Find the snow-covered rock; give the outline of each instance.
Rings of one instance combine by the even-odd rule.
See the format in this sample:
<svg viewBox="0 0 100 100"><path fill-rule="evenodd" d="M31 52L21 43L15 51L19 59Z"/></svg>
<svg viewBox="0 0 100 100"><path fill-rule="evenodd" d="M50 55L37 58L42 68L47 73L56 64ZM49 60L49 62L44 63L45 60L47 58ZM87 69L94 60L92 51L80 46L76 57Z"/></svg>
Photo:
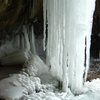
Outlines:
<svg viewBox="0 0 100 100"><path fill-rule="evenodd" d="M24 90L26 89L20 86L17 86L13 84L13 81L15 81L15 77L9 77L11 78L7 78L1 81L0 82L0 98L3 98L7 100L11 100L20 99L24 94L26 90Z"/></svg>

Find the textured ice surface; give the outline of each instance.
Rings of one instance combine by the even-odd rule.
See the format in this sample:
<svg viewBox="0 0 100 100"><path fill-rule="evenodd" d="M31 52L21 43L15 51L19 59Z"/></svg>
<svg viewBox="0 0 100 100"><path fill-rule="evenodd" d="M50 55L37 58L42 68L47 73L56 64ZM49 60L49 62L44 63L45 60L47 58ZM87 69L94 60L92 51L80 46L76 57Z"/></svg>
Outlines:
<svg viewBox="0 0 100 100"><path fill-rule="evenodd" d="M68 84L69 86L73 92L74 93L78 94L82 92L83 85L86 80L89 66L90 48L90 40L91 34L92 22L93 14L95 6L95 0L71 0L44 0L44 23L45 24L48 24L47 33L48 33L47 44L47 65L50 66L51 66L51 71L52 75L56 77L58 80L63 81L63 90L66 91L67 91ZM45 34L45 30L44 28L44 32ZM46 16L47 14L47 17L45 17ZM47 23L46 22L47 19Z"/></svg>
<svg viewBox="0 0 100 100"><path fill-rule="evenodd" d="M58 81L56 80L52 82L51 80L51 84L49 83L44 84L43 82L41 85L41 81L39 77L30 77L26 75L19 74L15 74L10 77L2 80L1 82L0 80L0 98L6 98L6 100L17 100L15 99L20 100L100 100L100 94L99 96L100 90L100 79L93 80L92 82L86 82L85 87L89 89L88 90L87 92L80 95L74 96L71 92L69 88L67 92L63 92L56 87L58 86L56 82Z"/></svg>

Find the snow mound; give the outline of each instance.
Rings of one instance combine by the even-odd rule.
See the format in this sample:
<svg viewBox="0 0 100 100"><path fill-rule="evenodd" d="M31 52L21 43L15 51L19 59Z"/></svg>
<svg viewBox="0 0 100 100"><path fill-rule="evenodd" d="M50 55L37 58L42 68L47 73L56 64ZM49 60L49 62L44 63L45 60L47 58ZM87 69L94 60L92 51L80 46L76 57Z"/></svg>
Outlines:
<svg viewBox="0 0 100 100"><path fill-rule="evenodd" d="M8 98L11 98L9 100L13 100L18 99L24 96L24 95L28 95L36 92L40 90L41 87L40 80L38 77L32 77L34 78L27 76L26 76L22 74L14 74L14 75L8 78L4 79L1 81L0 82L0 97L2 98L6 98L8 100Z"/></svg>
<svg viewBox="0 0 100 100"><path fill-rule="evenodd" d="M39 77L34 77L23 74L15 74L11 76L11 77L4 79L0 81L0 98L3 98L7 100L17 100L15 99L20 100L100 100L100 94L99 96L100 90L100 79L93 80L92 82L87 82L85 83L85 87L89 89L88 90L87 92L80 95L75 96L75 94L74 96L70 90L69 88L68 92L62 92L62 91L58 89L57 84L57 83L51 80L51 83L49 83L41 84L41 81Z"/></svg>

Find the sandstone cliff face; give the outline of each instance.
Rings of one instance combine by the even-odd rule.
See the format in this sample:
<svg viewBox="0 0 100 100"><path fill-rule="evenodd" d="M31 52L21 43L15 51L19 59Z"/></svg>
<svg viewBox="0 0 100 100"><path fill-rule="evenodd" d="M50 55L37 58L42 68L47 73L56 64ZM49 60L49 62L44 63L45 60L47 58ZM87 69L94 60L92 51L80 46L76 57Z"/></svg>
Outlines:
<svg viewBox="0 0 100 100"><path fill-rule="evenodd" d="M100 46L100 0L96 0L96 5L93 19L93 26L92 30L91 43L91 57L98 58L99 58Z"/></svg>
<svg viewBox="0 0 100 100"><path fill-rule="evenodd" d="M17 25L18 26L23 22L25 22L25 20L30 20L28 19L33 18L38 15L40 11L42 8L42 0L0 0L0 31L8 30L7 31L14 29Z"/></svg>
<svg viewBox="0 0 100 100"><path fill-rule="evenodd" d="M96 0L96 5L94 15L93 19L94 17L93 24L93 34L97 34L100 33L100 27L99 29L100 23L100 0Z"/></svg>
<svg viewBox="0 0 100 100"><path fill-rule="evenodd" d="M2 0L0 2L0 30L3 30L8 29L15 26L17 22L18 18L21 14L22 12L23 14L23 10L25 7L26 6L22 3L24 3L23 0L8 0L6 3L6 0L2 1Z"/></svg>
<svg viewBox="0 0 100 100"><path fill-rule="evenodd" d="M35 34L37 36L39 36L42 32L43 34L43 11L42 13L43 5L43 0L0 0L0 46L2 43L2 41L11 40L12 40L15 35L17 34L21 34L23 24L27 24L32 23L34 24Z"/></svg>
<svg viewBox="0 0 100 100"><path fill-rule="evenodd" d="M100 0L96 0L96 11L95 9L96 13L95 11L96 15L97 16L100 18Z"/></svg>

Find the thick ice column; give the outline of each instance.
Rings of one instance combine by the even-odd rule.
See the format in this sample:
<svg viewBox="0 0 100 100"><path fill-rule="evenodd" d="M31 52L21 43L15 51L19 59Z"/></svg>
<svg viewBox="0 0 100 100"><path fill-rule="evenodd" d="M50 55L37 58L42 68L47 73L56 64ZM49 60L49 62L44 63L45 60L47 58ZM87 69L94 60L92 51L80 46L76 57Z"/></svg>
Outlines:
<svg viewBox="0 0 100 100"><path fill-rule="evenodd" d="M75 93L81 92L81 89L82 91L84 81L83 80L84 70L86 74L87 73L89 64L89 59L90 43L90 38L91 34L92 22L93 14L95 6L95 0L66 0L66 31L66 44L65 48L68 53L69 59L68 73L69 75L69 85L72 91ZM84 66L85 56L85 47L86 45L87 43L86 52L86 66ZM86 43L85 45L85 41ZM86 72L85 70L86 68Z"/></svg>
<svg viewBox="0 0 100 100"><path fill-rule="evenodd" d="M73 93L78 93L83 92L82 90L84 82L84 77L86 81L88 67L89 69L89 64L90 38L91 34L92 22L93 14L95 6L95 0L45 0L44 4L45 10L46 8L44 15L46 16L46 10L47 12L48 30L47 50L47 62L51 67L51 73L57 78L62 81L63 81L63 90L66 92L68 84ZM46 21L46 17L45 16L44 18L44 22ZM85 78L84 76L85 74Z"/></svg>

